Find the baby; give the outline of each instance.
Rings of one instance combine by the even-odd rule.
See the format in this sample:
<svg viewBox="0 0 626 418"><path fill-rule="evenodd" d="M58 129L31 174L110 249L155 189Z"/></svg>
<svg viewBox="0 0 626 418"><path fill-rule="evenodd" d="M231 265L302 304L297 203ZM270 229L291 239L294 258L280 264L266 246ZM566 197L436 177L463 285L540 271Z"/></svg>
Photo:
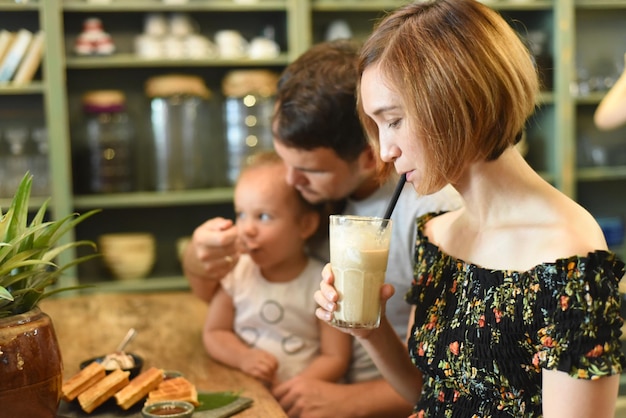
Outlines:
<svg viewBox="0 0 626 418"><path fill-rule="evenodd" d="M214 359L240 370L260 380L270 387L298 375L331 381L342 379L348 367L351 353L351 337L331 327L314 316L316 304L312 296L319 285L323 264L307 255L307 240L315 234L320 224L320 212L305 201L295 189L286 183L285 165L274 152L256 154L241 173L235 187L234 202L239 243L243 249L236 266L221 282L221 286L210 305L204 326L203 339L206 350Z"/></svg>

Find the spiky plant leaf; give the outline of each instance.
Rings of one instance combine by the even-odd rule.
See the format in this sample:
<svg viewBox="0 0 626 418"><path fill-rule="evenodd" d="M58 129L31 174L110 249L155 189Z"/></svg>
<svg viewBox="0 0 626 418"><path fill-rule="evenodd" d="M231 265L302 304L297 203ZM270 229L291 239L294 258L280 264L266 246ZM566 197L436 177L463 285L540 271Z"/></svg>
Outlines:
<svg viewBox="0 0 626 418"><path fill-rule="evenodd" d="M58 245L59 241L76 226L100 210L93 210L81 215L73 214L55 221L44 221L48 206L48 199L42 204L29 224L27 222L29 209L28 205L32 183L32 176L27 172L21 182L6 213L0 212L0 318L26 312L32 309L44 298L60 292L85 287L77 286L48 290L68 268L73 267L98 255L92 254L74 259L63 265L58 265L56 261L61 254L68 250L84 246L96 248L92 241L76 241Z"/></svg>

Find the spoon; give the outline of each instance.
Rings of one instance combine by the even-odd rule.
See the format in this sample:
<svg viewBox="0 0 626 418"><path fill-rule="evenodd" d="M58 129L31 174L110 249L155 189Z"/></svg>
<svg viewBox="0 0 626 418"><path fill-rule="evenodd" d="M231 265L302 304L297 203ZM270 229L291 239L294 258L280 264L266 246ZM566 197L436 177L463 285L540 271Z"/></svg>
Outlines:
<svg viewBox="0 0 626 418"><path fill-rule="evenodd" d="M124 338L117 347L116 352L123 352L126 346L133 340L137 333L135 329L131 328L127 333Z"/></svg>

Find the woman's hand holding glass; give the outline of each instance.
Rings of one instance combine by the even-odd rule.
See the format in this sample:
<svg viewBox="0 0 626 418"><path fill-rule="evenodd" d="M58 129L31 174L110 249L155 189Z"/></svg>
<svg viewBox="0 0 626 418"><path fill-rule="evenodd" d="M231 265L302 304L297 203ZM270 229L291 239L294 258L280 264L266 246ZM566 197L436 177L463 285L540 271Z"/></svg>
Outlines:
<svg viewBox="0 0 626 418"><path fill-rule="evenodd" d="M334 285L334 277L330 263L327 263L322 272L322 279L320 283L320 289L314 293L314 298L319 306L316 310L316 315L319 319L332 324L333 313L337 308L337 302L339 295ZM385 320L385 312L386 302L392 297L395 292L394 287L388 283L384 283L381 289L381 322ZM359 338L368 338L371 333L377 329L347 328L332 326Z"/></svg>

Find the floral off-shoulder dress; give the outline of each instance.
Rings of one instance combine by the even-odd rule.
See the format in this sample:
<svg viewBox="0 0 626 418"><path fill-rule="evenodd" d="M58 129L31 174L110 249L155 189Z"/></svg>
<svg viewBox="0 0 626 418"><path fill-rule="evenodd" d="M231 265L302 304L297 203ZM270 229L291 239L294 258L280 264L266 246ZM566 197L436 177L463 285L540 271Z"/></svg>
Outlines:
<svg viewBox="0 0 626 418"><path fill-rule="evenodd" d="M415 411L417 417L538 417L542 416L541 369L559 370L579 379L595 379L620 373L626 365L620 342L621 329L619 281L624 274L624 264L611 252L595 251L584 257L574 256L539 265L525 272L490 270L448 256L424 236L424 224L438 214L430 213L419 218L415 258L415 278L405 300L416 307L415 324L409 337L409 349L413 362L424 373L424 387Z"/></svg>

